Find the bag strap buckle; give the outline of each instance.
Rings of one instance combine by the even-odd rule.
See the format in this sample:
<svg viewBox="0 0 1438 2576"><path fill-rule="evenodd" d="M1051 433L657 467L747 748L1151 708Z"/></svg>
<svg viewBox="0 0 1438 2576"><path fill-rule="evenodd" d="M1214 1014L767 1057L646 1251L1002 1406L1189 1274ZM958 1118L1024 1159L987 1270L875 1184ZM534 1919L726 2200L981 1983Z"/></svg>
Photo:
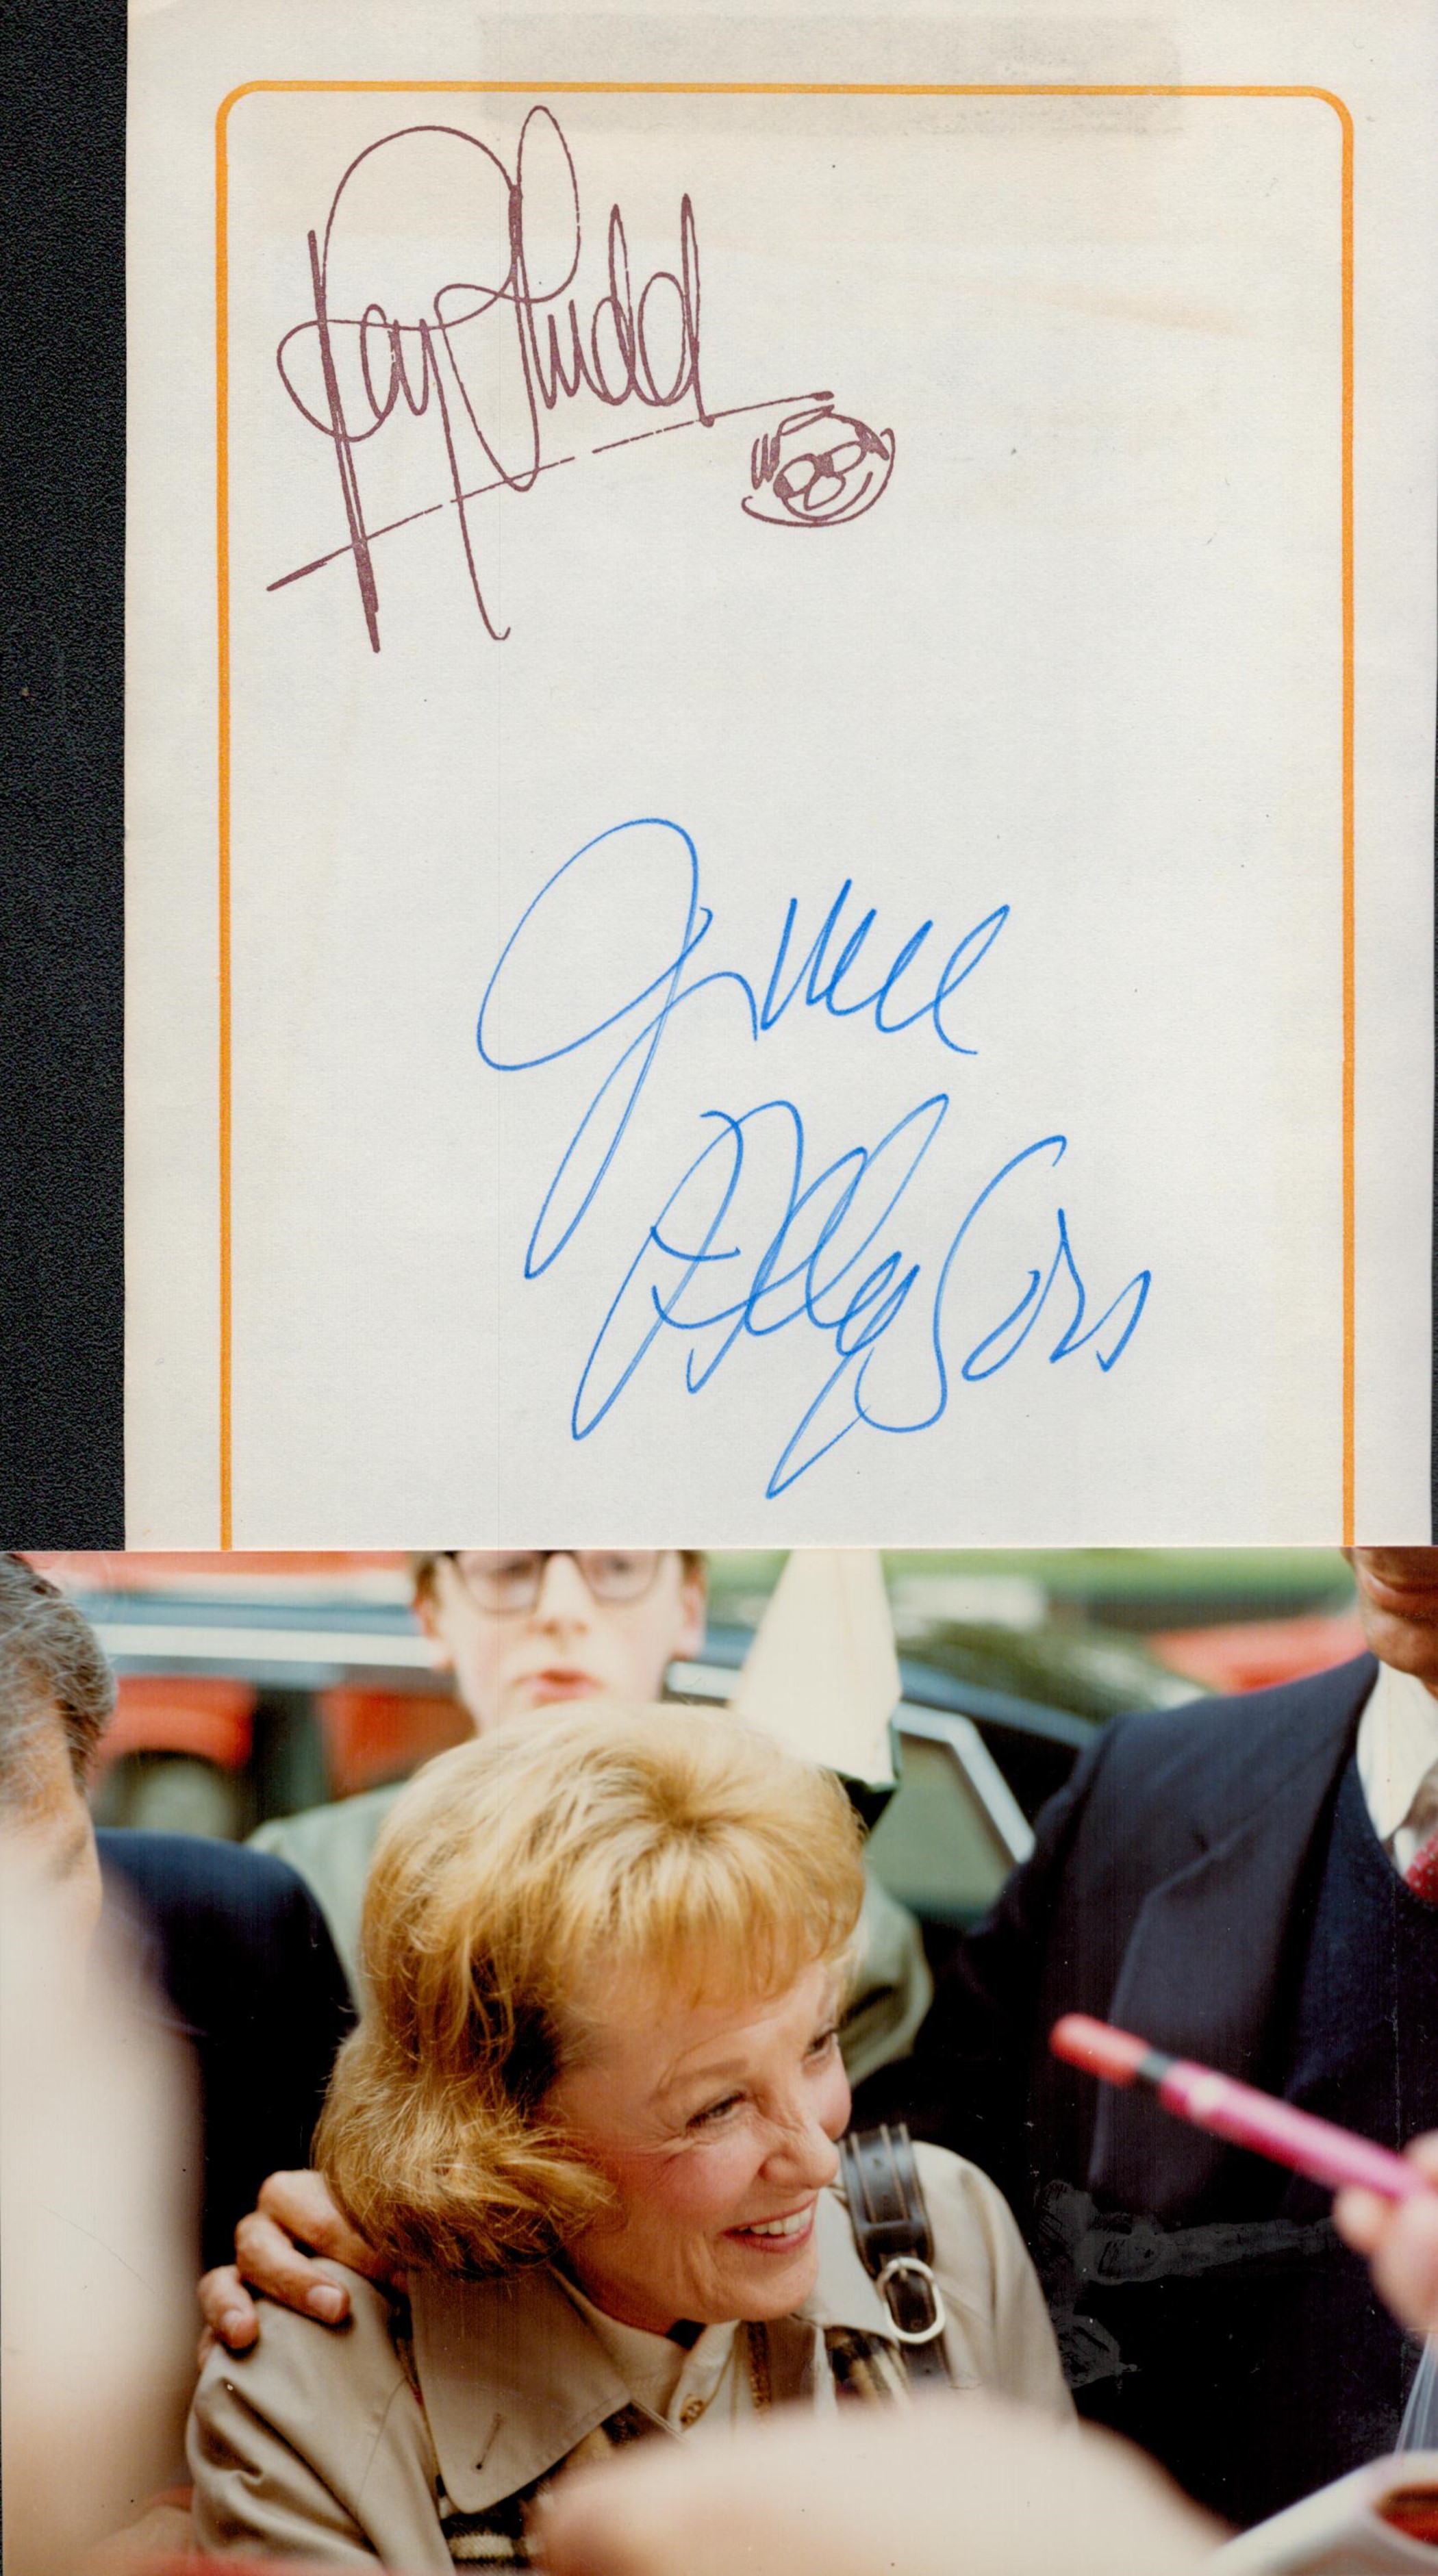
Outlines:
<svg viewBox="0 0 1438 2576"><path fill-rule="evenodd" d="M889 2259L875 2277L877 2286L888 2306L896 2339L906 2346L915 2347L931 2343L943 2334L946 2322L942 2299L935 2276L929 2264L917 2256L899 2255ZM891 2286L902 2277L923 2284L918 2297L927 2299L931 2312L930 2321L916 2330L900 2324L898 2298L891 2294Z"/></svg>
<svg viewBox="0 0 1438 2576"><path fill-rule="evenodd" d="M913 2378L948 2385L949 2376L941 2341L947 2318L932 2266L933 2242L910 2135L904 2123L885 2124L868 2130L851 2132L840 2142L841 2173L857 2250L885 2303L895 2338L904 2348Z"/></svg>

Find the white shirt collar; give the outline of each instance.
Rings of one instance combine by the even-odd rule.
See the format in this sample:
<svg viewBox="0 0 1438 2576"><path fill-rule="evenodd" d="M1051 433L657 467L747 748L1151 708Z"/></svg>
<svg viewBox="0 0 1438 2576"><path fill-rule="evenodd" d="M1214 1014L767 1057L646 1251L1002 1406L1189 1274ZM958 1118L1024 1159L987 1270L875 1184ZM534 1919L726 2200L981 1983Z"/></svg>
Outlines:
<svg viewBox="0 0 1438 2576"><path fill-rule="evenodd" d="M1425 1777L1438 1761L1438 1700L1417 1677L1380 1663L1377 1681L1362 1713L1356 1745L1356 1757L1365 1800L1379 1840L1387 1844L1404 1825Z"/></svg>

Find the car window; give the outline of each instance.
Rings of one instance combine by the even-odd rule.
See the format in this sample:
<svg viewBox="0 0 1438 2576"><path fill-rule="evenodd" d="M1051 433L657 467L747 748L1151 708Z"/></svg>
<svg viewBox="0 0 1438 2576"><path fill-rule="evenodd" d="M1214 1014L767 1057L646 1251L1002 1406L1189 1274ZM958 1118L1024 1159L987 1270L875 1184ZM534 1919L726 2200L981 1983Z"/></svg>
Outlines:
<svg viewBox="0 0 1438 2576"><path fill-rule="evenodd" d="M1009 1872L1013 1859L948 1745L903 1734L901 1782L874 1829L869 1846L870 1861L887 1888L925 1920L946 1924L968 1923L987 1909Z"/></svg>

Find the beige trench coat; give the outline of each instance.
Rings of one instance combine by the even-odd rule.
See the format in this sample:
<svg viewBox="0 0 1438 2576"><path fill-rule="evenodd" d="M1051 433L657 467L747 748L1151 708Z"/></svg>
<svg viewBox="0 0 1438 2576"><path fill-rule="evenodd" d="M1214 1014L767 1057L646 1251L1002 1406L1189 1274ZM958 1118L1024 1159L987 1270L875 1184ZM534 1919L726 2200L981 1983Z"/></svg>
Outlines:
<svg viewBox="0 0 1438 2576"><path fill-rule="evenodd" d="M403 2312L357 2275L325 2265L351 2291L353 2321L337 2331L264 2303L258 2345L248 2354L211 2353L197 2391L188 2436L201 2547L343 2566L380 2562L409 2576L447 2576L453 2563L438 2509L482 2517L528 2490L634 2399L616 2364L554 2274L540 2269L486 2282L417 2274L412 2281L410 2368L402 2355ZM1000 2390L1066 2422L1073 2415L1040 2289L1005 2201L979 2169L933 2146L917 2149L947 2317L946 2352L957 2385ZM893 2342L888 2313L857 2255L838 2187L820 2196L818 2284L803 2308L768 2328L777 2385L801 2388L823 2403L829 2380L820 2360L825 2328L845 2328Z"/></svg>

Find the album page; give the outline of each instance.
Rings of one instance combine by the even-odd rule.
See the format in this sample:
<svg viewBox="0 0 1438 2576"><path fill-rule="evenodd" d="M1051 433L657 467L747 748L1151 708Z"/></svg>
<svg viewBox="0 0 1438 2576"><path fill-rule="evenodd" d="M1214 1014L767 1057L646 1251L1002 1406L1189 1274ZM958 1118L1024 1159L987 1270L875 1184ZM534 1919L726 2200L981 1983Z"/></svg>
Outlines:
<svg viewBox="0 0 1438 2576"><path fill-rule="evenodd" d="M173 0L135 12L130 120L129 1544L346 1547L543 1537L659 1542L679 1528L717 1544L1426 1540L1431 1174L1435 20L1419 0L1258 0L895 16L480 13L456 0Z"/></svg>

